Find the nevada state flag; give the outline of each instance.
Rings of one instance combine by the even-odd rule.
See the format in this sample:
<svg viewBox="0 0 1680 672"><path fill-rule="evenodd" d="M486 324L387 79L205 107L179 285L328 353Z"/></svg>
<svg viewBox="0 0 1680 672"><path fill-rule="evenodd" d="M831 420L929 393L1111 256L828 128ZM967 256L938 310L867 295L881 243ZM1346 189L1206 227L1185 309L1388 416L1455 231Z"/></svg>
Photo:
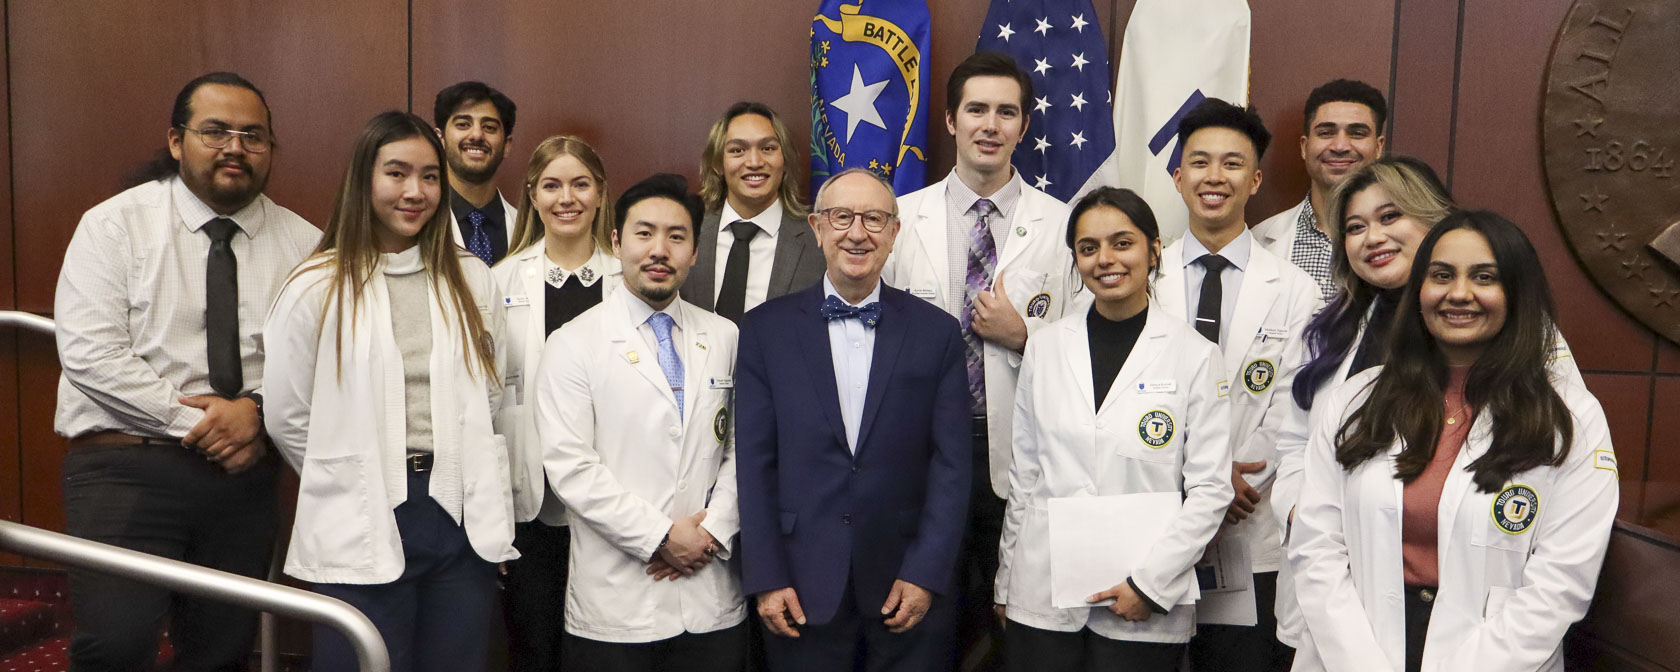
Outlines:
<svg viewBox="0 0 1680 672"><path fill-rule="evenodd" d="M1090 0L993 0L979 37L976 51L996 51L1010 55L1031 78L1034 96L1024 139L1015 151L1011 161L1025 182L1059 199L1068 201L1113 151L1114 138L1109 97L1110 70L1106 43Z"/></svg>
<svg viewBox="0 0 1680 672"><path fill-rule="evenodd" d="M930 53L930 19L925 0L823 0L811 28L811 104L812 128L810 192L813 198L826 178L847 168L865 167L888 179L899 194L906 194L926 186L927 111L929 102L926 59Z"/></svg>

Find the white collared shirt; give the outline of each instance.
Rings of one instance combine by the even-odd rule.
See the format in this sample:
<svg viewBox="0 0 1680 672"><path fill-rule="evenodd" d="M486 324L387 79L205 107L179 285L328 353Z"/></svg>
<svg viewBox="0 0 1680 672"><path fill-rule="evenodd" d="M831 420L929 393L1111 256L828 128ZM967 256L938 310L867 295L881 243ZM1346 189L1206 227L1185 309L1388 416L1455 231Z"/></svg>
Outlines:
<svg viewBox="0 0 1680 672"><path fill-rule="evenodd" d="M54 431L68 438L105 429L156 437L182 437L203 418L203 411L179 404L178 397L213 394L208 378L206 334L206 261L211 241L201 228L217 216L176 177L142 184L113 197L85 212L67 248L55 295L58 352L64 371L59 387ZM261 195L230 217L239 227L229 243L237 261L239 350L245 391L260 390L264 358L262 329L270 304L293 268L313 251L321 232L295 214Z"/></svg>
<svg viewBox="0 0 1680 672"><path fill-rule="evenodd" d="M751 310L766 300L774 261L778 235L784 212L783 205L779 198L756 217L743 218L725 201L720 216L717 240L713 295L714 299L721 294L729 253L736 241L731 224L744 219L757 225L762 231L749 242L749 262L743 311Z"/></svg>
<svg viewBox="0 0 1680 672"><path fill-rule="evenodd" d="M1245 225L1238 236L1216 253L1231 263L1220 273L1221 287L1220 324L1219 345L1223 351L1230 325L1233 319L1244 274L1249 262L1254 239ZM1193 328L1199 308L1201 287L1206 271L1198 259L1211 252L1192 234L1187 232L1184 238L1183 258L1186 316L1188 322Z"/></svg>
<svg viewBox="0 0 1680 672"><path fill-rule="evenodd" d="M987 223L992 235L998 264L1002 262L1005 246L1009 241L1009 233L1023 190L1024 183L1018 171L1014 171L1009 181L991 195L983 197L977 194L962 181L953 168L953 175L946 181L947 217L948 301L945 307L948 313L960 319L966 303L968 261L971 232L980 214L972 210L979 199L987 198L997 210L998 215Z"/></svg>
<svg viewBox="0 0 1680 672"><path fill-rule="evenodd" d="M648 321L655 312L653 308L632 292L625 302L628 306L631 322L637 326L637 332L650 352L657 353L659 348L657 335ZM683 302L673 294L673 300L662 310L658 311L669 315L673 318L672 341L675 355L681 362L684 326L681 308Z"/></svg>
<svg viewBox="0 0 1680 672"><path fill-rule="evenodd" d="M850 451L856 453L863 409L865 404L875 339L875 329L867 327L859 319L838 319L829 321L827 327L841 413ZM848 305L863 306L880 301L881 284L878 279L875 288L862 302ZM822 282L825 296L835 296L843 301L825 272Z"/></svg>

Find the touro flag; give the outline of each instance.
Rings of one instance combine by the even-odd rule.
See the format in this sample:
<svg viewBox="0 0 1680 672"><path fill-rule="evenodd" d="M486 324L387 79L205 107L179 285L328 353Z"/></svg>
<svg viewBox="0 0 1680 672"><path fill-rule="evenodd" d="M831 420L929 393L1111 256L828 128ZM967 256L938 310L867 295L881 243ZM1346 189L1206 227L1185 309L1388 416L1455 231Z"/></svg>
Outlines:
<svg viewBox="0 0 1680 672"><path fill-rule="evenodd" d="M865 167L886 178L901 195L925 187L928 92L926 57L930 54L930 20L925 0L823 0L811 28L811 102L812 130L810 191L813 198L826 178L847 168Z"/></svg>
<svg viewBox="0 0 1680 672"><path fill-rule="evenodd" d="M993 0L975 50L1003 52L1031 77L1033 93L1025 136L1011 160L1025 182L1059 199L1069 201L1114 149L1114 134L1110 114L1109 88L1110 74L1107 47L1090 0Z"/></svg>

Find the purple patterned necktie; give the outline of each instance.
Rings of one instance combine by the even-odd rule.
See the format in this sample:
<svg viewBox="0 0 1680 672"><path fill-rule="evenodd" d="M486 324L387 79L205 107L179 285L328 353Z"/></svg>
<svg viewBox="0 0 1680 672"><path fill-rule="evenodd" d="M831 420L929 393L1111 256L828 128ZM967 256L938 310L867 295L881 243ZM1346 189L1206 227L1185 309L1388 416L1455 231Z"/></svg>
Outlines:
<svg viewBox="0 0 1680 672"><path fill-rule="evenodd" d="M475 210L470 212L468 218L471 228L466 242L468 251L483 260L486 265L493 265L493 253L490 240L485 227L485 219L482 212Z"/></svg>
<svg viewBox="0 0 1680 672"><path fill-rule="evenodd" d="M965 361L973 414L978 417L986 413L986 400L983 355L983 339L973 331L972 323L975 304L980 293L991 289L997 262L996 245L990 229L990 220L997 212L993 203L986 199L979 199L972 208L977 216L969 237L966 288L961 317L962 333L966 344Z"/></svg>

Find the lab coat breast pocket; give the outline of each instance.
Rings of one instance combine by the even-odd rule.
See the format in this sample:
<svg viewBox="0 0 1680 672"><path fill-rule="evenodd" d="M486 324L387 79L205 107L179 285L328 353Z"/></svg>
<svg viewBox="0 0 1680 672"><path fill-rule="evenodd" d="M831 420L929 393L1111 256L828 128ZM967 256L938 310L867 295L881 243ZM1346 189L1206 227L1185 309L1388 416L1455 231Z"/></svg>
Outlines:
<svg viewBox="0 0 1680 672"><path fill-rule="evenodd" d="M1177 465L1181 455L1185 399L1178 393L1132 393L1122 408L1105 420L1111 431L1118 434L1118 453L1125 457L1155 464Z"/></svg>
<svg viewBox="0 0 1680 672"><path fill-rule="evenodd" d="M1060 315L1050 310L1068 297L1053 296L1046 288L1049 274L1040 272L1013 271L1004 273L1005 290L1016 310L1026 317L1035 317L1044 318L1050 315Z"/></svg>
<svg viewBox="0 0 1680 672"><path fill-rule="evenodd" d="M709 421L705 429L707 436L700 443L697 454L703 459L712 459L717 458L723 446L733 433L732 389L707 389L695 407L695 412Z"/></svg>
<svg viewBox="0 0 1680 672"><path fill-rule="evenodd" d="M1273 387L1283 364L1283 359L1289 339L1287 329L1265 326L1256 333L1244 354L1239 371L1233 372L1234 382L1231 398L1232 404L1243 405L1259 403Z"/></svg>

